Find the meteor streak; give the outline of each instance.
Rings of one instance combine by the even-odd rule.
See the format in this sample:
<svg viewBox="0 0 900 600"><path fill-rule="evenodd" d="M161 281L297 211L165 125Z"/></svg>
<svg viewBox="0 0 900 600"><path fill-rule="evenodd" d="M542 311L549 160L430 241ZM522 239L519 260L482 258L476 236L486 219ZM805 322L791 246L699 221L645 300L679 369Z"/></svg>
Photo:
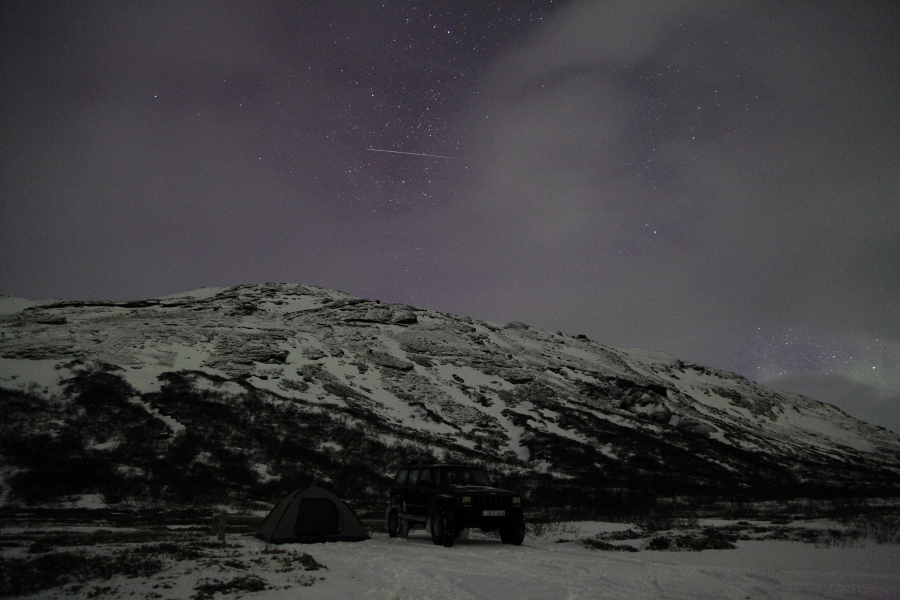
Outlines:
<svg viewBox="0 0 900 600"><path fill-rule="evenodd" d="M390 153L409 155L418 156L438 158L456 160L466 160L461 158L446 156L421 153L417 153L398 151L386 150L380 149L368 148L367 151Z"/></svg>

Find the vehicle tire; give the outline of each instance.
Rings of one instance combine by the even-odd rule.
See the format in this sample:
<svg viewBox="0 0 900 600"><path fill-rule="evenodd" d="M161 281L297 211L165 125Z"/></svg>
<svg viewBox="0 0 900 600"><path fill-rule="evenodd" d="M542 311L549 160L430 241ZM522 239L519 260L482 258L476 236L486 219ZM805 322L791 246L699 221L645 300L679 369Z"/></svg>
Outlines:
<svg viewBox="0 0 900 600"><path fill-rule="evenodd" d="M514 522L504 523L500 526L499 531L500 539L504 544L521 545L525 537L526 530L524 521L519 522Z"/></svg>
<svg viewBox="0 0 900 600"><path fill-rule="evenodd" d="M396 508L392 508L389 512L386 523L388 535L392 538L400 536L401 521L399 512Z"/></svg>
<svg viewBox="0 0 900 600"><path fill-rule="evenodd" d="M455 540L456 530L454 515L450 507L441 507L435 508L432 518L431 529L433 542L437 545L442 545L446 547L452 547Z"/></svg>

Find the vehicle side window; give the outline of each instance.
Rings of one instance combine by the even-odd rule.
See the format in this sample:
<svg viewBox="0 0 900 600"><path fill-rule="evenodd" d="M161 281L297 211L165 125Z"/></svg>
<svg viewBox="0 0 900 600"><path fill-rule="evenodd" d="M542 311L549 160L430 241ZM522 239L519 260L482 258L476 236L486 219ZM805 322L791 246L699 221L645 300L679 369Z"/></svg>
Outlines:
<svg viewBox="0 0 900 600"><path fill-rule="evenodd" d="M407 485L416 486L420 471L416 469L410 471L409 478Z"/></svg>
<svg viewBox="0 0 900 600"><path fill-rule="evenodd" d="M422 469L419 478L419 486L430 487L432 484L431 469Z"/></svg>
<svg viewBox="0 0 900 600"><path fill-rule="evenodd" d="M483 471L479 470L472 471L473 480L480 485L491 486L493 485L491 481L487 475Z"/></svg>
<svg viewBox="0 0 900 600"><path fill-rule="evenodd" d="M398 473L395 479L395 485L402 485L405 483L409 470L407 469L401 469Z"/></svg>

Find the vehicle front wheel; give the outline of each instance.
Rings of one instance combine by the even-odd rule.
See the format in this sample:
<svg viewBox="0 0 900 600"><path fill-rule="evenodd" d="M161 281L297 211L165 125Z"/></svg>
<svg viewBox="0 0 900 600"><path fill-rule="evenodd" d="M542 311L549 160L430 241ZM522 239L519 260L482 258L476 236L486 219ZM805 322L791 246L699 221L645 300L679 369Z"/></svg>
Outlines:
<svg viewBox="0 0 900 600"><path fill-rule="evenodd" d="M386 523L388 534L391 538L397 537L406 539L408 537L409 529L409 525L407 521L403 519L403 515L399 508L394 507L389 511Z"/></svg>
<svg viewBox="0 0 900 600"><path fill-rule="evenodd" d="M451 547L455 540L456 530L453 512L447 507L438 507L433 511L431 529L433 542L437 545L442 545L446 547Z"/></svg>
<svg viewBox="0 0 900 600"><path fill-rule="evenodd" d="M526 530L524 521L520 522L503 523L499 529L500 540L505 544L520 545L524 542Z"/></svg>

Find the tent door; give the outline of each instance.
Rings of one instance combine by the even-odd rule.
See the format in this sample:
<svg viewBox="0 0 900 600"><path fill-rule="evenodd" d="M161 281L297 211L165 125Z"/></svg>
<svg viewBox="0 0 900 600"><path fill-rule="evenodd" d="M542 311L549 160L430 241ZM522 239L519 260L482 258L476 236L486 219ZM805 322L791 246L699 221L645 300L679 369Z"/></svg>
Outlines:
<svg viewBox="0 0 900 600"><path fill-rule="evenodd" d="M341 534L340 519L337 507L333 501L326 498L301 498L294 533L298 537L309 537Z"/></svg>

